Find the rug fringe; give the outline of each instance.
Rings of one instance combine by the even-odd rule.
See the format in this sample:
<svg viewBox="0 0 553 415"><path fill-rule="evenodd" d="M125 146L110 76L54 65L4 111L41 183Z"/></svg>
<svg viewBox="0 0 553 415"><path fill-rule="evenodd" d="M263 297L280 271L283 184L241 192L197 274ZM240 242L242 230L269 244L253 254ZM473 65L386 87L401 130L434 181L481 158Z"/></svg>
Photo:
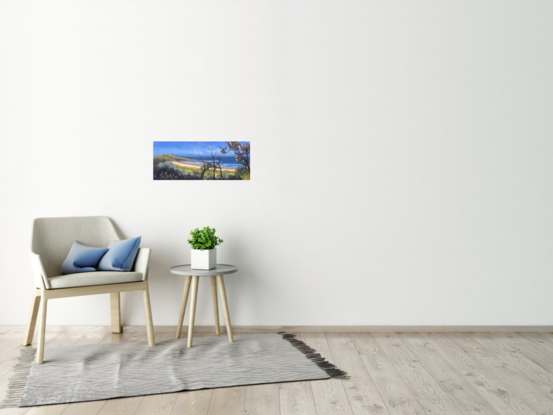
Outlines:
<svg viewBox="0 0 553 415"><path fill-rule="evenodd" d="M309 359L313 362L320 368L324 370L331 378L342 379L350 379L350 376L344 371L338 368L333 364L329 362L323 357L314 349L309 346L301 340L296 339L296 335L284 332L279 332L278 334L282 335L283 339L288 341L293 346L305 355Z"/></svg>
<svg viewBox="0 0 553 415"><path fill-rule="evenodd" d="M36 348L28 348L26 349L21 349L21 353L18 358L18 362L13 369L13 374L9 379L7 391L5 399L0 402L0 409L7 408L14 408L18 407L21 398L23 397L25 388L27 384L27 379L30 374L31 366L34 360L36 352Z"/></svg>

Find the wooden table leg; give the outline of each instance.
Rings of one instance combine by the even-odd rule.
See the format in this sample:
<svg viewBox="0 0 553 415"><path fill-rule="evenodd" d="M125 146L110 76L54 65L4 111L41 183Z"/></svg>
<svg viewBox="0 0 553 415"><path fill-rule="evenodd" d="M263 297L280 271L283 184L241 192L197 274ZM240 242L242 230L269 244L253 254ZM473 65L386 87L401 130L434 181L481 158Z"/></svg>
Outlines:
<svg viewBox="0 0 553 415"><path fill-rule="evenodd" d="M219 287L225 320L228 334L229 342L234 342L233 339L231 324L230 316L228 308L228 303L227 301L223 275L217 275L217 280Z"/></svg>
<svg viewBox="0 0 553 415"><path fill-rule="evenodd" d="M192 276L186 276L185 281L179 316L178 324L177 327L176 338L179 339L181 334L185 313L189 292L191 280Z"/></svg>
<svg viewBox="0 0 553 415"><path fill-rule="evenodd" d="M195 317L197 299L197 295L199 282L199 276L192 276L192 291L191 295L190 316L189 323L188 338L187 347L190 348L192 347L193 333Z"/></svg>
<svg viewBox="0 0 553 415"><path fill-rule="evenodd" d="M219 337L220 333L219 314L218 307L217 288L216 283L216 277L214 276L210 276L211 288L213 307L214 314L215 326L216 335Z"/></svg>

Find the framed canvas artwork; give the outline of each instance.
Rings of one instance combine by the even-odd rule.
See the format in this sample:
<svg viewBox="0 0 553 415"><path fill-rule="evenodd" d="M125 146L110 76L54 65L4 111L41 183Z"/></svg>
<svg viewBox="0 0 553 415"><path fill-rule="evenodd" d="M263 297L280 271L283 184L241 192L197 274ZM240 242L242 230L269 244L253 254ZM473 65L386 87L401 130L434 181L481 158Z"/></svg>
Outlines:
<svg viewBox="0 0 553 415"><path fill-rule="evenodd" d="M155 141L153 147L153 172L154 180L250 180L251 171L250 162L250 142L244 141L221 142L217 141L173 141L169 142Z"/></svg>

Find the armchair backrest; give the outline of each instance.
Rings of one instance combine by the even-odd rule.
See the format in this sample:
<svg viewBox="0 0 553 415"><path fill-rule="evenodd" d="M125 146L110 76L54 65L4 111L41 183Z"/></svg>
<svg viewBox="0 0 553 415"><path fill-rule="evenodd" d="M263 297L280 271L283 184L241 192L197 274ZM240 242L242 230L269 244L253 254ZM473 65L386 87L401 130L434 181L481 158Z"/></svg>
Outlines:
<svg viewBox="0 0 553 415"><path fill-rule="evenodd" d="M56 276L61 274L61 267L68 254L73 242L76 241L84 245L94 247L107 247L112 241L124 239L121 235L110 218L102 216L92 216L88 217L70 217L48 218L38 218L34 220L32 239L32 252L40 256L44 270L48 277Z"/></svg>

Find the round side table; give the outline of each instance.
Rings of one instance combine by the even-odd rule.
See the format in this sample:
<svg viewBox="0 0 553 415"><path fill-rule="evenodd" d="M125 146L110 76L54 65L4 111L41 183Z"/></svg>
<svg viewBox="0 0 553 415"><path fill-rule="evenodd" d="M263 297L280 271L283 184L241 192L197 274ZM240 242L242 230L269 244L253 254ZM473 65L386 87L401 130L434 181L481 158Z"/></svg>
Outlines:
<svg viewBox="0 0 553 415"><path fill-rule="evenodd" d="M219 315L217 293L217 284L218 284L229 341L233 343L233 338L230 317L226 295L223 275L235 273L239 270L236 266L224 264L217 264L216 268L208 270L192 269L190 264L171 267L170 272L174 274L186 276L181 304L177 329L176 338L180 338L186 306L190 289L190 285L192 285L187 348L192 347L193 333L198 289L199 281L199 277L210 277L211 283L211 289L215 322L215 326L216 336L220 335Z"/></svg>

